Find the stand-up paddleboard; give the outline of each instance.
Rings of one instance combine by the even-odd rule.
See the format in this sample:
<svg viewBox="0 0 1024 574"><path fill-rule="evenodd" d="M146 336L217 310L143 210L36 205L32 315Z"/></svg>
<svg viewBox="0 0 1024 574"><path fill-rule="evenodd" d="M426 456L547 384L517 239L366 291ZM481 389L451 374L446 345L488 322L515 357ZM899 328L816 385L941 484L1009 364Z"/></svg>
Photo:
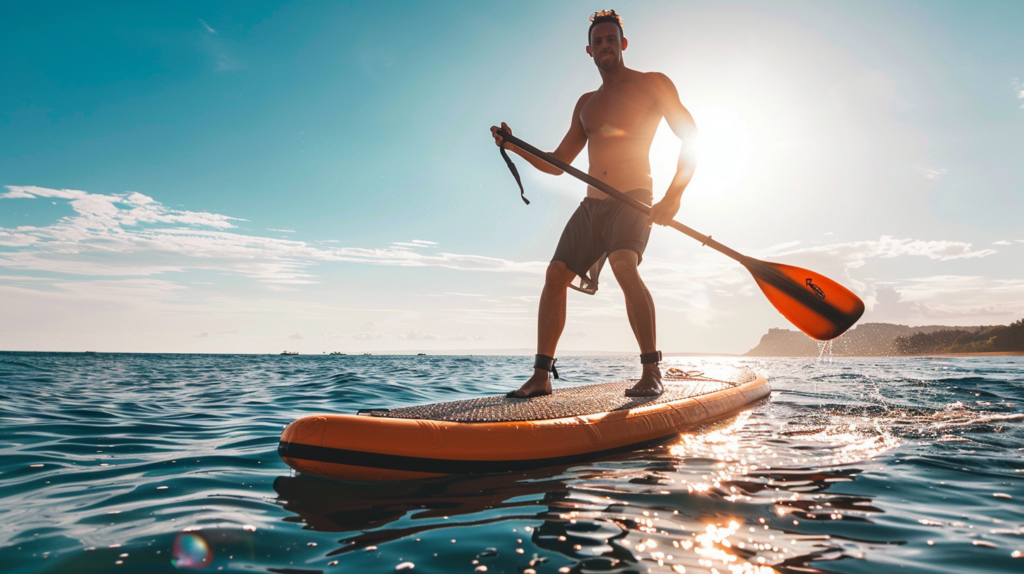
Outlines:
<svg viewBox="0 0 1024 574"><path fill-rule="evenodd" d="M407 480L452 474L514 471L575 463L668 440L689 427L728 416L770 395L771 388L766 379L749 370L728 367L705 373L672 371L664 378L666 392L658 397L625 397L624 392L635 380L557 389L551 396L518 399L496 396L386 410L367 411L356 415L330 414L306 416L290 424L282 434L278 453L289 466L302 473L353 481Z"/></svg>

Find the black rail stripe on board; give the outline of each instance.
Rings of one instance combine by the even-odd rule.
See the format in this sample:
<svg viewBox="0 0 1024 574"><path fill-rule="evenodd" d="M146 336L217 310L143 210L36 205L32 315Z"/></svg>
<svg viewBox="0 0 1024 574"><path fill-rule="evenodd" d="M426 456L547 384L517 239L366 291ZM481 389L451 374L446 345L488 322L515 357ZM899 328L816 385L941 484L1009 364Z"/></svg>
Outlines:
<svg viewBox="0 0 1024 574"><path fill-rule="evenodd" d="M456 460L413 457L351 450L311 445L284 441L280 442L278 452L281 457L382 469L448 474L500 472L514 470L526 470L582 462L658 444L676 437L680 434L676 432L664 436L620 447L558 457L521 460Z"/></svg>

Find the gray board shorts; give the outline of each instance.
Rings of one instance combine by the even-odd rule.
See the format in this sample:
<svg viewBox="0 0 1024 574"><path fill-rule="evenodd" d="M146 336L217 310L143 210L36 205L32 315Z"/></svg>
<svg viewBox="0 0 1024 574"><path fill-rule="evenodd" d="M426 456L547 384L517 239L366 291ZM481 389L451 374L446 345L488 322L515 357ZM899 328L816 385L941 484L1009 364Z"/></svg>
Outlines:
<svg viewBox="0 0 1024 574"><path fill-rule="evenodd" d="M579 285L571 284L571 288L593 295L598 290L598 276L609 254L620 249L629 249L635 251L641 261L651 230L647 222L648 216L618 200L610 197L603 199L585 197L565 226L551 261L561 261L579 277ZM649 205L653 199L652 191L638 188L625 194Z"/></svg>

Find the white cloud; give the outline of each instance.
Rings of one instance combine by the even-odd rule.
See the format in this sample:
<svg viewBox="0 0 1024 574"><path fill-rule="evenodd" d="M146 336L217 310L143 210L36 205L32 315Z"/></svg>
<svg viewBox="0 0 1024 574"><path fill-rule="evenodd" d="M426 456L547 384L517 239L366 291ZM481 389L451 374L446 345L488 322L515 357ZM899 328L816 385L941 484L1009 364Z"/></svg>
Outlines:
<svg viewBox="0 0 1024 574"><path fill-rule="evenodd" d="M998 245L1003 246L1012 244L1012 242L1004 240L1001 240L993 242L993 245Z"/></svg>
<svg viewBox="0 0 1024 574"><path fill-rule="evenodd" d="M370 340L379 339L385 339L389 338L387 334L373 331L366 331L353 334L349 334L336 332L332 333L328 332L323 333L323 338L334 339Z"/></svg>
<svg viewBox="0 0 1024 574"><path fill-rule="evenodd" d="M15 247L22 247L30 245L36 241L37 239L26 233L21 233L16 230L10 232L0 228L0 246Z"/></svg>
<svg viewBox="0 0 1024 574"><path fill-rule="evenodd" d="M421 332L414 329L412 332L402 335L397 336L400 339L423 340L434 340L439 338L437 334Z"/></svg>
<svg viewBox="0 0 1024 574"><path fill-rule="evenodd" d="M50 283L54 291L61 291L81 298L132 301L157 300L167 299L174 294L182 291L187 288L174 282L145 278L131 278L119 280L59 281Z"/></svg>
<svg viewBox="0 0 1024 574"><path fill-rule="evenodd" d="M866 259L873 258L893 258L901 256L919 256L942 261L985 257L994 254L996 250L988 249L972 250L972 243L942 240L928 240L898 239L891 236L884 236L877 240L862 241L792 249L793 244L789 243L767 249L767 255L782 256L790 256L817 253L831 256L842 260L849 269L863 266Z"/></svg>
<svg viewBox="0 0 1024 574"><path fill-rule="evenodd" d="M245 220L222 215L199 212L173 210L138 192L108 195L66 189L58 190L29 186L6 186L9 192L0 195L0 199L31 199L40 197L66 199L78 216L63 219L49 229L65 232L67 237L72 237L87 230L106 229L147 224L176 224L194 226L205 226L221 229L235 228L231 221L245 221ZM35 230L40 228L19 226L18 230Z"/></svg>
<svg viewBox="0 0 1024 574"><path fill-rule="evenodd" d="M290 339L299 340L304 340L306 337L300 332L295 332L288 335L286 336Z"/></svg>
<svg viewBox="0 0 1024 574"><path fill-rule="evenodd" d="M1000 280L979 276L940 275L894 281L878 287L874 297L874 304L865 319L871 321L887 321L914 324L941 323L970 324L991 324L1008 322L1024 317L1024 280Z"/></svg>
<svg viewBox="0 0 1024 574"><path fill-rule="evenodd" d="M206 22L202 19L198 19L199 22L207 33L197 38L197 47L208 55L214 62L214 71L219 72L228 72L241 70L245 68L244 64L231 55L231 43L223 38Z"/></svg>
<svg viewBox="0 0 1024 574"><path fill-rule="evenodd" d="M941 168L937 169L920 166L918 166L917 169L925 178L934 180L948 173L948 169Z"/></svg>
<svg viewBox="0 0 1024 574"><path fill-rule="evenodd" d="M421 250L437 246L435 242L420 240L378 248L319 246L305 242L245 234L234 230L241 219L219 214L174 210L140 193L103 195L76 190L57 190L28 186L9 186L0 199L54 198L66 200L75 213L44 227L26 226L0 229L0 245L17 249L0 253L0 267L88 276L149 276L193 269L205 269L242 275L262 282L296 285L316 283L309 267L323 262L343 262L412 267L437 267L473 271L542 273L545 266L543 262L516 262L485 256L437 252L426 254Z"/></svg>

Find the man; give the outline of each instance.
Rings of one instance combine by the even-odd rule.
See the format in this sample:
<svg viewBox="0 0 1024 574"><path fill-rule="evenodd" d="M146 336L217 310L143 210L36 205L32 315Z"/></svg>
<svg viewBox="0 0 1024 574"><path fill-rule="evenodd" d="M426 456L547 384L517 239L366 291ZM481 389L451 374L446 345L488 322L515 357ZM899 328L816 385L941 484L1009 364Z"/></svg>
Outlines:
<svg viewBox="0 0 1024 574"><path fill-rule="evenodd" d="M624 66L623 52L627 47L620 18L612 9L592 15L586 50L599 70L603 84L595 91L584 94L576 104L568 132L552 155L570 164L585 146L589 148L589 174L618 189L630 190L629 195L649 205L653 200L649 156L651 143L662 117L683 143L675 175L663 199L654 205L649 217L590 186L587 195L565 227L548 270L539 305L538 346L533 376L509 397L523 398L551 394L550 372L554 372L555 350L565 323L567 287L593 294L597 288L599 272L606 257L624 294L629 321L640 347L643 372L637 384L626 391L626 396L657 396L663 392L659 362L662 354L657 350L654 303L637 270L653 224L668 225L679 209L681 196L696 168L693 145L697 131L690 113L683 107L673 84L664 74L632 70ZM560 176L562 171L509 143L505 148L518 154L542 172ZM499 147L504 141L494 125L490 130ZM511 133L511 129L503 122L501 128ZM577 276L581 286L571 285Z"/></svg>

